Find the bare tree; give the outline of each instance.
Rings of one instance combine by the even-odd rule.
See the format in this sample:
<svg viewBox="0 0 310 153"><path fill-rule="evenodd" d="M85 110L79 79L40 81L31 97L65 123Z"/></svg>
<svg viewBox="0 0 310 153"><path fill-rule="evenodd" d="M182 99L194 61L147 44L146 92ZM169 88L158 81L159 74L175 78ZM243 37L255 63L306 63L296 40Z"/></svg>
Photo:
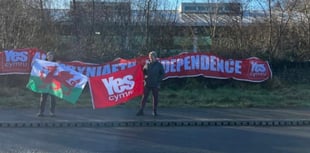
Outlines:
<svg viewBox="0 0 310 153"><path fill-rule="evenodd" d="M0 12L1 21L0 26L1 37L0 40L2 49L23 48L35 47L40 48L44 48L51 49L55 42L52 35L55 34L52 27L52 23L50 19L47 15L43 8L43 2L40 0L25 1L15 0L4 0L0 1L0 5L3 6Z"/></svg>
<svg viewBox="0 0 310 153"><path fill-rule="evenodd" d="M300 13L299 19L293 31L296 33L296 37L293 38L297 39L295 45L295 52L297 52L297 56L302 60L309 60L310 58L310 10L310 1L306 0L299 0L297 4L297 9L296 11Z"/></svg>
<svg viewBox="0 0 310 153"><path fill-rule="evenodd" d="M176 10L171 10L171 8L176 8L177 6L164 0L150 0L146 1L142 0L135 0L132 5L133 11L133 15L131 25L134 26L133 29L134 34L132 39L138 41L131 41L132 48L136 49L139 54L145 54L150 50L168 50L172 47L173 43L173 34L174 30L173 29L177 19L176 14ZM139 44L136 43L139 42Z"/></svg>

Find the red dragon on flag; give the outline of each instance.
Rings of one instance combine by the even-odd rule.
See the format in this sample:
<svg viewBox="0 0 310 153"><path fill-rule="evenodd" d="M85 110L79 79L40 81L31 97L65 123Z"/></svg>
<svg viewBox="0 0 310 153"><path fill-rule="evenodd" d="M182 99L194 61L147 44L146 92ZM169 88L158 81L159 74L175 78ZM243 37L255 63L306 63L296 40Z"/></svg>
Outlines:
<svg viewBox="0 0 310 153"><path fill-rule="evenodd" d="M74 86L82 80L80 79L76 80L72 80L74 77L74 75L67 71L61 71L57 73L57 67L59 66L46 66L48 67L43 67L43 68L40 72L40 77L41 79L44 84L42 84L41 88L45 88L48 86L54 85L54 86L50 88L53 90L60 90L62 86L66 87L66 89L69 89L63 94L69 95L74 87L76 87ZM43 75L46 73L46 76ZM47 74L46 72L47 70Z"/></svg>
<svg viewBox="0 0 310 153"><path fill-rule="evenodd" d="M80 95L88 80L86 76L71 69L66 67L64 67L57 63L41 60L35 60L33 65L29 82L27 85L28 88L35 92L44 93L49 93L72 103L75 103Z"/></svg>

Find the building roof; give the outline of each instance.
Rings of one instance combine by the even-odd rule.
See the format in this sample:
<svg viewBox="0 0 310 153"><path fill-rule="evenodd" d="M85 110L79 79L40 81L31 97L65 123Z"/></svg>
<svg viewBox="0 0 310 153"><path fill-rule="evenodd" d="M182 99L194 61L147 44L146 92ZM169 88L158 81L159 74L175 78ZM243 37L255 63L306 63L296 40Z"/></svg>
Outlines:
<svg viewBox="0 0 310 153"><path fill-rule="evenodd" d="M268 18L268 14L263 11L245 11L241 14L237 14L235 13L231 14L223 13L205 13L189 11L175 10L158 10L154 11L147 12L149 17L148 20L150 25L159 25L163 24L172 23L177 26L207 26L214 25L221 26L230 25L233 23L242 23L243 25L247 25L256 22L264 21ZM295 12L291 12L290 14L281 12L282 11L273 10L273 16L278 17L278 20L287 20L289 19L296 22L308 20L303 13ZM49 9L51 15L56 22L71 22L70 15L69 16L70 9ZM131 10L128 17L133 24L142 24L146 23L147 19L147 15L145 10Z"/></svg>

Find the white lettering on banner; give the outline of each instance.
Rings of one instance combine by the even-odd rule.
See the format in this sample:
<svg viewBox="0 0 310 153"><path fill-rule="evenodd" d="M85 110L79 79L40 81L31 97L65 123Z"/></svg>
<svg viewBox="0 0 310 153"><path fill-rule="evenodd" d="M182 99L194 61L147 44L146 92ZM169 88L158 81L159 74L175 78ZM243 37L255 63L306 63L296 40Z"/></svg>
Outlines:
<svg viewBox="0 0 310 153"><path fill-rule="evenodd" d="M94 76L99 76L103 73L101 72L102 70L100 66L97 66L96 68L97 72L96 70L96 75Z"/></svg>
<svg viewBox="0 0 310 153"><path fill-rule="evenodd" d="M176 60L177 59L171 59L170 64L171 62L170 72L176 72L175 64Z"/></svg>
<svg viewBox="0 0 310 153"><path fill-rule="evenodd" d="M96 68L97 67L87 67L86 70L86 76L95 76Z"/></svg>
<svg viewBox="0 0 310 153"><path fill-rule="evenodd" d="M183 67L184 63L184 60L182 59L177 59L177 62L176 71L179 72L182 70L180 69L182 65Z"/></svg>
<svg viewBox="0 0 310 153"><path fill-rule="evenodd" d="M78 66L76 70L77 72L81 72L80 73L85 71L86 67L84 67Z"/></svg>
<svg viewBox="0 0 310 153"><path fill-rule="evenodd" d="M110 64L106 65L103 67L103 71L102 74L110 74L111 72L110 65L108 65Z"/></svg>
<svg viewBox="0 0 310 153"><path fill-rule="evenodd" d="M74 64L59 64L67 68L69 68L77 71L78 72L83 74L89 77L99 76L108 74L122 70L124 70L128 68L134 67L136 64L136 62L130 62L126 63L110 64L95 66L86 66L88 65L82 66L74 66Z"/></svg>
<svg viewBox="0 0 310 153"><path fill-rule="evenodd" d="M125 91L126 90L132 90L135 84L134 80L132 75L127 75L122 78L116 78L110 77L107 79L102 79L102 81L104 84L107 90L109 95L113 95L115 93L121 93Z"/></svg>
<svg viewBox="0 0 310 153"><path fill-rule="evenodd" d="M216 65L216 61L219 59L214 56L211 56L210 61L210 70L212 71L216 71L216 66L215 68Z"/></svg>
<svg viewBox="0 0 310 153"><path fill-rule="evenodd" d="M190 70L190 69L189 63L190 64L189 58L191 57L188 56L184 58L184 69L186 70ZM169 69L168 70L169 72Z"/></svg>
<svg viewBox="0 0 310 153"><path fill-rule="evenodd" d="M251 71L251 72L260 73L265 73L266 72L266 68L265 68L264 64L257 64L257 62L251 61L253 62L249 62L251 63L251 68L252 66Z"/></svg>
<svg viewBox="0 0 310 153"><path fill-rule="evenodd" d="M35 61L35 59L39 59L43 60L46 59L46 54L40 52L36 52L32 59L32 61Z"/></svg>
<svg viewBox="0 0 310 153"><path fill-rule="evenodd" d="M135 83L132 75L127 75L122 78L116 78L110 77L107 79L102 79L102 81L106 88L108 92L110 102L111 101L117 101L122 98L128 97L129 96L134 93L133 92L132 90L134 87Z"/></svg>
<svg viewBox="0 0 310 153"><path fill-rule="evenodd" d="M28 53L27 51L23 51L19 52L12 50L6 50L8 51L3 51L5 52L6 62L26 62L28 59Z"/></svg>
<svg viewBox="0 0 310 153"><path fill-rule="evenodd" d="M133 94L133 91L131 90L129 91L127 91L122 93L109 96L109 101L113 101L117 102L119 99L127 97Z"/></svg>
<svg viewBox="0 0 310 153"><path fill-rule="evenodd" d="M191 65L193 70L198 69L199 69L199 55L195 55L197 56L191 56L191 62L192 64Z"/></svg>
<svg viewBox="0 0 310 153"><path fill-rule="evenodd" d="M112 67L112 73L115 72L120 71L118 70L123 70L127 68L128 63L121 63L117 64L113 64Z"/></svg>
<svg viewBox="0 0 310 153"><path fill-rule="evenodd" d="M209 68L209 56L202 55L201 58L201 70L208 70Z"/></svg>
<svg viewBox="0 0 310 153"><path fill-rule="evenodd" d="M251 66L251 70L250 75L253 77L257 77L266 76L267 74L266 68L264 64L259 64L255 61L252 61L250 62Z"/></svg>
<svg viewBox="0 0 310 153"><path fill-rule="evenodd" d="M242 61L229 59L230 60L219 59L219 58L215 56L201 55L197 55L193 56L187 56L183 58L179 58L167 60L163 60L160 62L164 65L165 73L173 72L177 72L195 70L201 70L217 72L241 74L241 67Z"/></svg>
<svg viewBox="0 0 310 153"><path fill-rule="evenodd" d="M17 67L27 67L30 65L28 63L22 62L13 62L9 63L5 63L4 66L4 67L8 68Z"/></svg>

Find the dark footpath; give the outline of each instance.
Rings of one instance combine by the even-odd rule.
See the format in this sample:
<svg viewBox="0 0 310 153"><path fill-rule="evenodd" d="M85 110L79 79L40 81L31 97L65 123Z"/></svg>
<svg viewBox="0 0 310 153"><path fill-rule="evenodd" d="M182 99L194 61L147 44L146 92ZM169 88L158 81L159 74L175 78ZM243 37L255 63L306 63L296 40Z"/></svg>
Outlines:
<svg viewBox="0 0 310 153"><path fill-rule="evenodd" d="M158 113L159 115L155 117L152 116L151 109L147 108L144 112L144 116L135 116L137 109L120 107L93 110L92 108L56 108L56 117L50 117L47 112L44 117L37 117L36 114L38 110L36 109L0 109L0 128L91 128L126 127L172 127L195 126L276 126L310 126L310 108L272 109L248 108L241 109L231 108L159 108Z"/></svg>

